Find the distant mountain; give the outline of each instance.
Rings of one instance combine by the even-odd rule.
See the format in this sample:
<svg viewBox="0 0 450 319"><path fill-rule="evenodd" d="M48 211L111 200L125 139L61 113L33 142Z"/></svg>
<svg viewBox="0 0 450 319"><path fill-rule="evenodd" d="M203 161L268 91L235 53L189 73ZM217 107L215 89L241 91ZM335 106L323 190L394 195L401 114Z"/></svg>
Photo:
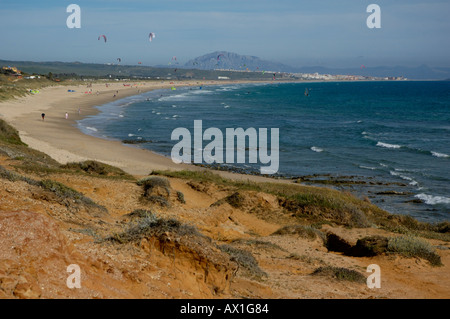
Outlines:
<svg viewBox="0 0 450 319"><path fill-rule="evenodd" d="M244 71L248 69L250 71L262 71L285 72L291 72L295 71L295 68L279 63L263 60L255 56L242 55L235 53L223 51L216 51L196 58L189 61L181 67L185 68L206 70L223 69L241 70Z"/></svg>
<svg viewBox="0 0 450 319"><path fill-rule="evenodd" d="M416 67L412 67L396 66L392 67L382 66L373 67L367 66L363 68L359 67L353 68L333 68L318 66L295 67L275 62L264 60L254 56L242 55L235 53L223 51L217 51L192 59L179 68L207 70L222 69L244 70L255 71L267 71L297 73L314 73L336 75L356 75L378 77L405 77L409 79L424 80L441 80L450 78L450 68L434 67L423 65Z"/></svg>

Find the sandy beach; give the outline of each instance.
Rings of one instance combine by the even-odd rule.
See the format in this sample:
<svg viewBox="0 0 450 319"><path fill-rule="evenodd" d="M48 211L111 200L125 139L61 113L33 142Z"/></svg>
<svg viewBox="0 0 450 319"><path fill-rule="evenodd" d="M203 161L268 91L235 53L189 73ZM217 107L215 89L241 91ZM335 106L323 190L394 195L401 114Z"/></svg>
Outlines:
<svg viewBox="0 0 450 319"><path fill-rule="evenodd" d="M121 142L102 139L84 134L76 126L76 122L84 117L98 113L96 107L115 100L157 89L166 89L173 86L180 87L199 85L197 81L183 81L167 82L130 82L131 86L124 86L124 82L102 83L95 83L90 86L61 86L44 88L38 94L7 101L0 104L0 116L15 127L19 132L21 139L30 147L47 154L60 163L77 162L88 160L94 160L118 167L133 175L141 176L149 174L153 170L180 170L184 169L201 170L202 168L191 165L173 163L169 158L133 146L125 145ZM235 179L262 181L268 179L258 176L249 176L227 172L219 172L222 176ZM208 81L201 85L212 85L238 83L234 81L221 82ZM44 122L41 117L42 113L46 113ZM67 111L68 119L64 118ZM75 92L68 92L68 90L75 90Z"/></svg>

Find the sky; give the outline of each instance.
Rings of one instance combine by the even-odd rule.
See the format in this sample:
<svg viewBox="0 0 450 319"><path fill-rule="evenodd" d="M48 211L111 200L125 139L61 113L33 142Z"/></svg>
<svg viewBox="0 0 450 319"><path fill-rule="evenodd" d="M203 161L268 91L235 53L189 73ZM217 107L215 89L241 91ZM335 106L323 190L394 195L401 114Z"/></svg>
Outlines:
<svg viewBox="0 0 450 319"><path fill-rule="evenodd" d="M122 64L167 65L175 55L180 64L199 56L216 51L227 51L245 55L257 56L263 59L295 66L358 67L363 64L367 66L417 66L422 65L450 67L450 0L430 0L426 1L410 0L315 0L159 0L69 0L0 0L0 59L22 61L52 61L96 63L116 63L118 58L122 58ZM381 9L381 28L368 29L366 21L370 14L365 11L370 4L377 4ZM81 28L67 28L66 21L70 14L65 11L70 4L78 4L81 9ZM157 36L150 42L147 35L153 31ZM97 40L101 34L107 35L107 42Z"/></svg>

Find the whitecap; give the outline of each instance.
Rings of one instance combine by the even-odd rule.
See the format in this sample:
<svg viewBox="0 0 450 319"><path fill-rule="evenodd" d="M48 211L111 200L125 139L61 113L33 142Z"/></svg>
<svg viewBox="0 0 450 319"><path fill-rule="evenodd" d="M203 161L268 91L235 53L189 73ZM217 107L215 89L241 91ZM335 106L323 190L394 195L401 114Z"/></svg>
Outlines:
<svg viewBox="0 0 450 319"><path fill-rule="evenodd" d="M401 145L394 144L390 144L381 142L379 142L375 145L378 146L391 149L397 149L401 148Z"/></svg>
<svg viewBox="0 0 450 319"><path fill-rule="evenodd" d="M420 199L424 201L425 203L430 205L443 204L450 204L450 198L442 196L435 196L422 193L420 194L415 195L415 197Z"/></svg>
<svg viewBox="0 0 450 319"><path fill-rule="evenodd" d="M373 170L377 170L376 169L375 167L371 167L360 165L359 167L363 169Z"/></svg>
<svg viewBox="0 0 450 319"><path fill-rule="evenodd" d="M408 176L404 175L401 174L394 171L390 171L390 174L394 176L397 176L405 180L409 181L409 184L413 186L419 185L417 184L419 183L412 178Z"/></svg>
<svg viewBox="0 0 450 319"><path fill-rule="evenodd" d="M320 153L320 152L324 152L322 151L324 150L318 147L314 146L310 148L312 151Z"/></svg>
<svg viewBox="0 0 450 319"><path fill-rule="evenodd" d="M127 137L132 137L136 135L131 133L127 135L129 136Z"/></svg>
<svg viewBox="0 0 450 319"><path fill-rule="evenodd" d="M87 130L90 130L95 132L99 131L94 127L86 127Z"/></svg>
<svg viewBox="0 0 450 319"><path fill-rule="evenodd" d="M445 153L440 153L432 151L431 150L431 154L436 157L445 158L449 158L450 156L450 155L444 154Z"/></svg>

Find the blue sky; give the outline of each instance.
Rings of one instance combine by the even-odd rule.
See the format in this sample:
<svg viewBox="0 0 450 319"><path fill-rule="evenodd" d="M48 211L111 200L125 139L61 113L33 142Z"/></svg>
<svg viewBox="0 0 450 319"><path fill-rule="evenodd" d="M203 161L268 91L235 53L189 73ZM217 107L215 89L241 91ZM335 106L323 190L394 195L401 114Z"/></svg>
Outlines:
<svg viewBox="0 0 450 319"><path fill-rule="evenodd" d="M122 64L136 64L139 60L145 65L167 64L174 55L182 63L203 54L221 50L256 56L269 60L297 66L318 65L336 67L395 65L417 66L422 64L450 67L450 1L384 0L319 0L315 1L285 0L164 0L160 1L144 0L80 0L22 1L0 0L0 59L40 61L76 61L98 63L115 62L118 57L122 58ZM366 24L367 17L366 8L371 2L381 6L381 29L369 29ZM70 29L66 27L67 6L73 3L81 6L81 29ZM106 44L96 39L101 34L106 34L109 40ZM157 33L153 43L147 40L149 32Z"/></svg>

